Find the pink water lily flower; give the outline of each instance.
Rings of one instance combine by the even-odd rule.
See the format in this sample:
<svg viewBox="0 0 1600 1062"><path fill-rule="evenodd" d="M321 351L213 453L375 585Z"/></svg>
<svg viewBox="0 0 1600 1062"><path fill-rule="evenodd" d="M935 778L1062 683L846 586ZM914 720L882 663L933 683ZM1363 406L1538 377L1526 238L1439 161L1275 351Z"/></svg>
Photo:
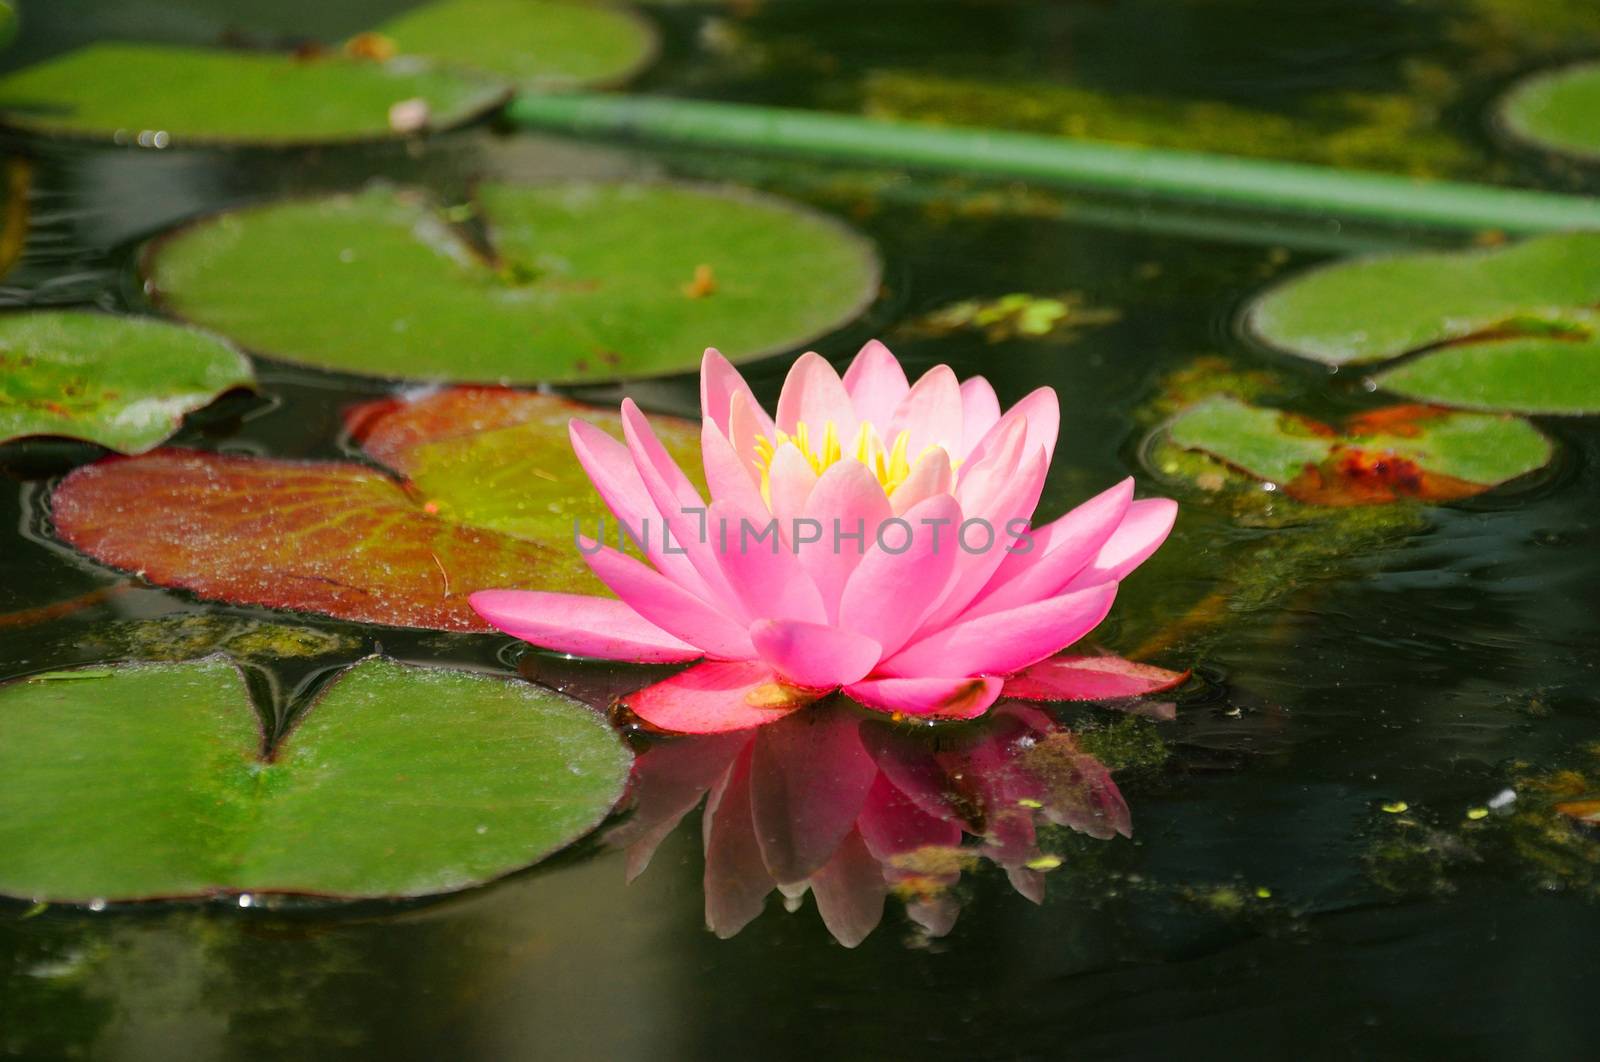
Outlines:
<svg viewBox="0 0 1600 1062"><path fill-rule="evenodd" d="M960 383L949 366L936 366L912 384L888 348L872 341L842 376L814 352L799 357L787 376L773 417L762 409L738 371L713 349L705 354L701 376L703 461L709 504L674 463L633 401L622 403L625 444L581 420L570 424L575 453L615 518L642 547L646 560L592 540L579 543L591 568L617 599L508 589L475 593L471 604L493 626L535 645L580 656L631 662L700 662L625 699L637 716L663 730L710 733L769 723L838 689L866 707L917 717L968 718L982 714L1003 692L1032 699L1097 699L1151 692L1182 676L1108 657L1055 657L1096 627L1110 610L1120 580L1153 553L1170 531L1177 507L1170 499L1134 500L1132 479L1124 480L1050 523L1033 522L1060 425L1056 394L1043 386L1003 413L992 387L980 376Z"/></svg>

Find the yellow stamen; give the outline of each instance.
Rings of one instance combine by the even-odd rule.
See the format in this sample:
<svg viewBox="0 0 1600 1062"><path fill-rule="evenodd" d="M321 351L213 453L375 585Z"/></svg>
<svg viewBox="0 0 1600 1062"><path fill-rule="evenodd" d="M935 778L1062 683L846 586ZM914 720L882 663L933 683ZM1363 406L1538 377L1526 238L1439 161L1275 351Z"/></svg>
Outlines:
<svg viewBox="0 0 1600 1062"><path fill-rule="evenodd" d="M829 421L823 425L820 439L815 439L809 426L802 422L796 424L793 433L777 432L775 438L758 436L754 444L755 458L761 474L761 491L764 499L771 505L771 464L778 449L786 444L793 445L818 476L847 456L863 464L890 496L909 477L916 463L909 458L910 433L906 431L899 432L891 446L886 447L871 423L861 424L848 450L843 447L836 423ZM940 447L929 444L917 455L917 462ZM960 463L951 460L952 469Z"/></svg>

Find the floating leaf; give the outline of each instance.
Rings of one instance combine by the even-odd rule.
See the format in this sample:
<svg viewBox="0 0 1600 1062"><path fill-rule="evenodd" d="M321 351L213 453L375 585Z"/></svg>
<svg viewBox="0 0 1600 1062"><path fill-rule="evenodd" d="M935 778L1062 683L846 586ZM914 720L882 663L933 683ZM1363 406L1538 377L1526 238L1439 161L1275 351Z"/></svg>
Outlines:
<svg viewBox="0 0 1600 1062"><path fill-rule="evenodd" d="M0 690L0 894L55 901L119 900L262 891L357 897L428 895L467 888L536 862L596 827L621 794L631 757L599 716L575 701L531 685L482 675L368 659L337 677L275 746L266 740L239 671L218 658L191 663L118 666L92 683L17 681Z"/></svg>
<svg viewBox="0 0 1600 1062"><path fill-rule="evenodd" d="M51 435L88 440L122 452L139 453L156 445L176 431L186 413L201 408L229 389L254 386L249 360L219 339L196 330L155 320L66 311L21 313L0 317L0 442L26 436Z"/></svg>
<svg viewBox="0 0 1600 1062"><path fill-rule="evenodd" d="M410 60L383 64L331 56L302 57L267 53L228 52L151 44L103 43L86 47L0 79L0 108L5 124L37 134L118 140L155 148L198 143L279 145L379 139L397 135L389 117L396 104L422 100L434 129L456 126L500 106L508 96L505 83L458 72L436 71Z"/></svg>
<svg viewBox="0 0 1600 1062"><path fill-rule="evenodd" d="M604 4L541 0L441 0L406 13L380 27L380 32L403 52L512 79L519 91L534 92L560 88L616 85L629 79L653 58L658 46L652 26L632 11Z"/></svg>
<svg viewBox="0 0 1600 1062"><path fill-rule="evenodd" d="M1389 407L1349 419L1342 431L1308 418L1219 396L1197 403L1168 422L1167 435L1176 446L1207 453L1255 477L1279 485L1289 496L1314 505L1380 504L1407 498L1444 502L1475 495L1545 466L1552 456L1552 443L1528 422L1511 416L1453 412L1422 406Z"/></svg>
<svg viewBox="0 0 1600 1062"><path fill-rule="evenodd" d="M495 382L578 381L679 372L693 368L709 343L737 361L789 349L849 321L876 295L880 268L870 244L830 219L787 203L746 193L664 184L480 185L477 206L491 250L484 252L420 195L378 186L357 195L278 203L222 215L181 230L155 245L144 266L149 281L166 307L272 357L369 375ZM714 292L695 298L685 287L709 274Z"/></svg>
<svg viewBox="0 0 1600 1062"><path fill-rule="evenodd" d="M1287 281L1258 300L1247 315L1250 329L1264 341L1296 355L1335 366L1381 362L1420 351L1418 356L1376 376L1379 385L1421 400L1473 408L1563 414L1600 412L1600 319L1592 309L1600 303L1600 233L1567 233L1532 239L1504 249L1385 256L1338 263Z"/></svg>
<svg viewBox="0 0 1600 1062"><path fill-rule="evenodd" d="M1533 75L1520 82L1500 102L1497 114L1502 127L1514 137L1535 147L1587 160L1600 160L1600 64L1590 63Z"/></svg>
<svg viewBox="0 0 1600 1062"><path fill-rule="evenodd" d="M1080 292L1067 292L1057 296L1047 296L1013 293L990 299L974 299L955 302L907 322L901 329L912 335L939 337L962 331L980 331L989 343L997 343L1012 340L1039 340L1048 338L1064 341L1074 340L1084 328L1114 323L1121 318L1120 310L1088 306Z"/></svg>
<svg viewBox="0 0 1600 1062"><path fill-rule="evenodd" d="M233 603L321 613L355 621L458 631L490 631L467 602L478 589L517 588L602 592L574 546L574 524L593 534L604 507L571 452L566 425L576 415L620 436L619 417L548 396L488 389L473 389L363 407L351 415L357 437L366 440L374 456L417 479L401 483L365 464L287 461L169 449L130 459L110 459L76 470L57 488L51 503L56 530L64 540L105 564L139 573L146 581ZM659 417L654 426L677 457L692 453L699 434L685 422Z"/></svg>

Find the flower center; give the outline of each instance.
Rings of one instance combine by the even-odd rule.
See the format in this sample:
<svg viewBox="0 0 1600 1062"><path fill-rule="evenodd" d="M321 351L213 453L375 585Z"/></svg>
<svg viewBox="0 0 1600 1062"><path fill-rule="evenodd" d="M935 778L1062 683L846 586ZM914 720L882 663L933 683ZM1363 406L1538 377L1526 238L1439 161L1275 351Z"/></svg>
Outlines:
<svg viewBox="0 0 1600 1062"><path fill-rule="evenodd" d="M848 449L843 445L835 422L826 421L820 432L813 432L805 422L796 423L793 434L778 431L774 439L759 435L755 443L756 460L761 476L760 488L764 499L771 505L771 463L778 449L787 443L795 447L818 476L835 464L848 457L864 464L889 496L909 477L915 463L908 458L909 431L901 431L890 446L886 446L873 425L863 421ZM918 459L939 447L929 444L918 456Z"/></svg>

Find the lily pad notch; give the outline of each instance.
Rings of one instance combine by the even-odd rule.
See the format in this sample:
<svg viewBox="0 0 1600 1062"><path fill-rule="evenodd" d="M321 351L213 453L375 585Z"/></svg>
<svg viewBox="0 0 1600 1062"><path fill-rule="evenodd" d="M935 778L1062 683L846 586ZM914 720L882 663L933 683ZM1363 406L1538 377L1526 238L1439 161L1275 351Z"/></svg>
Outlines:
<svg viewBox="0 0 1600 1062"><path fill-rule="evenodd" d="M1337 262L1286 280L1257 299L1245 313L1247 331L1272 348L1329 366L1378 366L1373 379L1379 388L1419 401L1464 409L1557 415L1582 415L1600 412L1600 232L1572 232L1536 238L1502 248L1391 255Z"/></svg>
<svg viewBox="0 0 1600 1062"><path fill-rule="evenodd" d="M595 829L622 795L632 757L603 719L579 702L529 684L488 675L368 658L335 678L268 753L242 674L223 657L182 663L123 665L20 679L0 689L0 894L42 901L79 903L270 892L345 898L402 898L440 894L478 885L535 863Z"/></svg>

